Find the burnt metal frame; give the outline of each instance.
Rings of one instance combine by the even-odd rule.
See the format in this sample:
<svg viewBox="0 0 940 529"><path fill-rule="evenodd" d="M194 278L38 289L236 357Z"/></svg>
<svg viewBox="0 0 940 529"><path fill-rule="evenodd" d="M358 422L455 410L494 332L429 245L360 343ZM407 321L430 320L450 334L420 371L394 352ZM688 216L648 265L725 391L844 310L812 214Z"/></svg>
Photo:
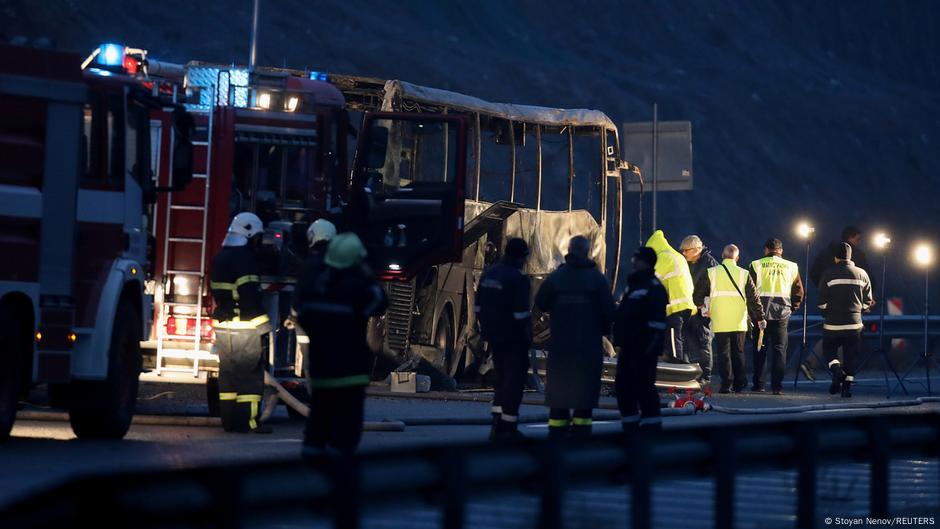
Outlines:
<svg viewBox="0 0 940 529"><path fill-rule="evenodd" d="M25 499L0 512L0 526L29 529L99 523L106 512L110 523L138 527L186 526L239 528L247 517L328 512L338 529L359 528L362 506L417 498L440 507L444 529L464 528L469 491L485 490L490 495L506 491L527 492L540 496L538 528L560 529L565 488L573 484L598 483L611 486L630 485L632 506L631 527L651 527L653 482L664 477L713 477L715 481L715 527L734 528L736 478L740 472L764 469L797 469L796 527L811 529L819 525L817 506L817 471L821 463L866 462L870 465L870 516L885 517L889 514L890 458L902 456L937 457L940 452L940 413L930 412L856 417L792 419L764 423L760 429L748 424L671 429L667 434L600 435L579 444L538 440L499 445L482 443L395 450L302 463L295 459L182 470L140 471L80 478Z"/></svg>

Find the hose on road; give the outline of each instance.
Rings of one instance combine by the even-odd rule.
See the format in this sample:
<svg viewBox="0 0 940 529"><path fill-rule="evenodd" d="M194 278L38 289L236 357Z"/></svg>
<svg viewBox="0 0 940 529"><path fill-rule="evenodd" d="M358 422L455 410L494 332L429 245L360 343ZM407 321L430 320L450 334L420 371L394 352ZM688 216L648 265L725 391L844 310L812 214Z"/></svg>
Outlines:
<svg viewBox="0 0 940 529"><path fill-rule="evenodd" d="M891 408L897 407L918 406L923 404L940 402L940 397L920 397L912 399L893 401L862 402L831 404L822 404L761 408L740 408L728 407L714 404L710 404L710 410L720 413L743 415L747 414L762 415L785 414L824 411Z"/></svg>

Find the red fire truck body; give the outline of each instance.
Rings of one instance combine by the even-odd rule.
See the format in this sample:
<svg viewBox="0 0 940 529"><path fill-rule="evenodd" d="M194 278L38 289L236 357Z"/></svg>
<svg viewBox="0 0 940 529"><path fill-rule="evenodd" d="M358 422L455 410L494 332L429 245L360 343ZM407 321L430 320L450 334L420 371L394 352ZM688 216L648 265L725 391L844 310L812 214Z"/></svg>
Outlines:
<svg viewBox="0 0 940 529"><path fill-rule="evenodd" d="M122 437L133 416L141 361L139 344L149 322L150 305L143 289L148 250L148 210L156 191L151 178L150 119L152 111L171 125L186 115L182 109L168 114L137 80L97 64L81 72L79 56L68 53L0 45L0 256L0 438L8 436L16 415L17 401L35 383L47 383L64 397L74 432L80 437ZM185 185L185 160L190 150L184 134L173 145L180 158L173 170Z"/></svg>

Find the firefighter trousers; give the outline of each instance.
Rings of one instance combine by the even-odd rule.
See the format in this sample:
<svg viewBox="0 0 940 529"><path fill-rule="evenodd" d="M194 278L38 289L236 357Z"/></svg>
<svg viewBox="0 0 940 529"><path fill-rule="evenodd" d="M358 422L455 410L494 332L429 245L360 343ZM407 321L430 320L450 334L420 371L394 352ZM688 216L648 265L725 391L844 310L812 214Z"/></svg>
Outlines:
<svg viewBox="0 0 940 529"><path fill-rule="evenodd" d="M258 427L257 419L259 415L264 385L264 343L267 337L252 329L236 330L215 328L216 350L219 357L219 382L220 414L224 431L237 432L248 432Z"/></svg>
<svg viewBox="0 0 940 529"><path fill-rule="evenodd" d="M501 342L503 343L490 343L493 350L493 357L496 382L494 390L493 413L501 415L502 419L512 423L517 420L522 399L526 376L529 367L528 346L522 343Z"/></svg>
<svg viewBox="0 0 940 529"><path fill-rule="evenodd" d="M365 386L357 385L331 388L310 388L310 412L307 419L304 445L321 450L331 448L343 454L352 454L357 448L362 436L365 394Z"/></svg>
<svg viewBox="0 0 940 529"><path fill-rule="evenodd" d="M660 398L655 386L657 370L657 357L656 352L647 350L642 342L636 344L636 348L624 348L618 356L617 372L615 382L618 406L625 429L633 425L647 425L654 426L661 423L660 412Z"/></svg>

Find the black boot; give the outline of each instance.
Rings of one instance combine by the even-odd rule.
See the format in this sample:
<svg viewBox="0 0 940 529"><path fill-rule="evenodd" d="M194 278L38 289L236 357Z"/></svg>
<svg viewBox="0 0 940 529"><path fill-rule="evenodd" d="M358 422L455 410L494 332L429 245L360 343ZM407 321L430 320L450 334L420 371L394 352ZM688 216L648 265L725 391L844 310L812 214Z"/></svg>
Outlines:
<svg viewBox="0 0 940 529"><path fill-rule="evenodd" d="M550 425L548 429L548 439L559 440L567 438L569 433L570 429L568 425L562 426L554 426Z"/></svg>
<svg viewBox="0 0 940 529"><path fill-rule="evenodd" d="M843 376L843 379L841 385L841 396L844 398L851 398L851 387L854 382L854 376L850 375Z"/></svg>
<svg viewBox="0 0 940 529"><path fill-rule="evenodd" d="M497 413L493 413L492 416L491 430L489 436L489 441L495 441L497 437L499 430L499 424L501 421L501 414Z"/></svg>
<svg viewBox="0 0 940 529"><path fill-rule="evenodd" d="M841 390L844 376L841 364L838 360L835 360L828 365L832 374L832 381L828 392L833 395L838 394Z"/></svg>
<svg viewBox="0 0 940 529"><path fill-rule="evenodd" d="M493 441L498 442L511 442L526 438L518 429L518 423L513 421L514 422L507 421L501 418L496 427L496 432Z"/></svg>

